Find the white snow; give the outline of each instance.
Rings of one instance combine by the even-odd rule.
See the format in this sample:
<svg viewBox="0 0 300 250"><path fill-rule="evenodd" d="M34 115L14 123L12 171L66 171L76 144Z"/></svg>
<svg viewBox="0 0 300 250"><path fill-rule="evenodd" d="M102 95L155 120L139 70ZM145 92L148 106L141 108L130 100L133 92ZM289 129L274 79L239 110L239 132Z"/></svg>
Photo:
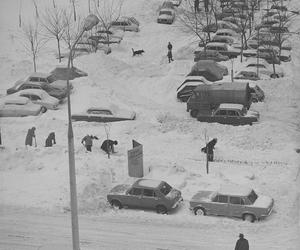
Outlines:
<svg viewBox="0 0 300 250"><path fill-rule="evenodd" d="M93 105L112 104L122 109L133 110L137 113L136 120L113 123L107 126L97 123L74 122L75 158L79 209L80 213L96 214L105 218L130 219L150 223L154 222L172 225L202 225L207 228L207 233L219 237L230 234L235 240L239 232L243 232L250 242L255 242L257 249L299 249L300 204L299 193L299 154L300 128L299 124L300 96L299 80L300 76L300 36L293 35L292 61L281 65L287 77L256 82L266 93L265 103L256 103L251 106L260 113L260 121L252 126L235 126L201 123L190 117L184 103L176 101L176 89L182 82L182 77L189 72L193 64L193 52L197 46L197 40L181 29L177 18L173 25L156 24L157 11L162 1L152 0L124 0L122 16L135 16L140 23L140 32L126 32L120 45L112 44L112 54L106 55L101 51L75 58L74 66L88 73L88 77L79 78L73 81L74 88L71 95L72 113L85 109ZM0 149L0 207L8 206L32 209L36 208L54 212L69 211L69 183L67 129L67 106L66 102L56 111L49 110L40 116L16 118L0 118L2 141L5 147ZM125 209L113 213L106 201L106 195L115 184L134 182L134 178L128 177L127 162L127 150L132 147L132 138L143 145L144 165L151 169L145 178L163 180L182 192L185 203L169 216L159 216L155 212ZM235 184L247 186L264 195L274 198L274 212L265 220L252 224L229 218L210 217L196 218L188 209L188 200L200 190L217 190L222 184ZM32 73L31 58L25 53L19 38L18 18L19 0L0 0L0 96L5 96L7 88L11 87L15 81ZM37 62L39 72L50 72L58 63L55 57L56 45L52 40L42 49ZM218 138L215 153L215 161L209 164L209 174L206 173L205 155L200 150L206 143L205 132L209 138ZM109 158L99 147L106 136L105 130L109 130L110 138L119 142L116 147L117 153ZM27 129L36 126L37 148L25 148L24 143ZM80 142L86 134L98 135L100 141L94 141L93 152L87 153ZM35 18L32 2L22 0L22 22ZM55 132L57 144L50 148L43 147L49 132ZM77 0L77 11L84 16L88 15L87 0ZM175 61L169 64L167 60L167 45L169 41L173 44L173 56ZM146 50L142 56L133 58L131 48ZM53 1L36 0L40 10ZM299 0L291 0L289 6L300 9ZM69 5L69 0L60 0L57 5ZM241 65L238 58L233 64L236 69ZM297 17L293 25L296 29L300 23ZM231 61L222 63L231 69ZM68 64L65 58L61 65ZM215 245L212 250L221 248Z"/></svg>
<svg viewBox="0 0 300 250"><path fill-rule="evenodd" d="M141 186L154 188L157 187L158 187L158 185L162 182L159 180L143 179L141 180L139 180L138 184Z"/></svg>

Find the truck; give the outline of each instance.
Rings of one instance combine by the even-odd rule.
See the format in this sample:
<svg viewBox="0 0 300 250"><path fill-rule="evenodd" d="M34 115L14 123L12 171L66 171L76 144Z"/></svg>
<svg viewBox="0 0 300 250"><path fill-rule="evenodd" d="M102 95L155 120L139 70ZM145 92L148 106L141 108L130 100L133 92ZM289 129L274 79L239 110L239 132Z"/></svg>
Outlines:
<svg viewBox="0 0 300 250"><path fill-rule="evenodd" d="M209 85L199 85L193 90L191 95L187 102L187 112L190 112L191 117L197 117L199 113L204 114L210 114L222 103L232 103L241 104L249 110L252 100L251 89L248 82L222 82L218 84L217 83Z"/></svg>

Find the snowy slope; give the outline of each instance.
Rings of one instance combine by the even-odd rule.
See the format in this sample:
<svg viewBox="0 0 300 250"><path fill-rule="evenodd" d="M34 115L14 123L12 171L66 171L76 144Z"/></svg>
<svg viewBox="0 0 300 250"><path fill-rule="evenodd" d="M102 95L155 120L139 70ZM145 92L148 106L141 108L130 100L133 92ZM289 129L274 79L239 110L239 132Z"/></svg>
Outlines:
<svg viewBox="0 0 300 250"><path fill-rule="evenodd" d="M186 110L185 104L176 101L176 89L193 64L192 49L196 47L195 38L181 30L178 19L173 26L156 24L157 9L162 1L152 0L124 0L123 14L137 17L141 24L141 32L126 32L123 41L118 45L113 45L111 54L105 55L100 51L96 53L75 58L75 65L90 75L73 81L74 89L72 93L72 112L79 111L91 105L113 104L119 107L137 111L137 120L117 123L112 123L109 127L111 138L119 141L117 148L118 153L109 159L100 149L101 142L106 138L105 129L102 124L79 122L73 123L75 141L78 199L80 212L95 214L105 217L134 218L142 222L161 221L168 224L202 224L207 227L208 233L214 233L218 238L218 231L233 232L234 237L241 231L253 239L270 238L269 248L298 249L299 231L299 166L300 158L294 149L299 148L300 122L299 116L300 94L299 80L300 76L300 43L299 36L293 36L292 62L282 64L287 76L283 79L260 81L259 84L266 94L266 99L264 103L253 104L252 108L259 111L261 119L259 123L252 126L232 126L201 123L190 117ZM61 212L69 209L69 190L67 136L67 107L65 102L58 111L48 111L39 117L13 118L0 118L0 123L5 149L0 149L0 205L42 209L50 211ZM113 214L106 202L106 194L112 186L118 183L134 181L127 174L127 150L131 148L132 138L144 145L144 164L152 170L146 178L163 179L182 191L186 203L170 216L160 216L151 211L121 210ZM270 217L263 221L254 224L244 223L240 220L212 217L196 218L188 209L188 201L195 192L201 189L214 189L225 183L236 183L252 187L259 193L271 196L275 201L274 211ZM31 72L32 68L30 58L24 52L18 37L18 17L19 0L1 0L0 5L0 95L17 80ZM38 70L48 72L58 64L55 58L55 43L48 43L38 59ZM205 143L204 135L206 130L209 138L218 138L215 154L216 161L210 164L210 175L205 174L205 155L200 152ZM27 129L35 125L36 129L38 148L25 149L24 142ZM80 141L87 134L95 134L101 139L95 142L92 153L86 153ZM52 148L44 148L44 140L51 131L56 132L57 144ZM32 5L23 3L22 13L25 19L33 16ZM169 40L173 45L174 62L168 64L166 54ZM87 14L87 1L81 0L76 3L83 15ZM144 56L132 57L131 48L145 50ZM39 0L38 5L41 9L52 2ZM290 5L300 9L300 2L293 0ZM59 3L66 6L70 1L64 0ZM299 19L293 24L296 28L300 23Z"/></svg>

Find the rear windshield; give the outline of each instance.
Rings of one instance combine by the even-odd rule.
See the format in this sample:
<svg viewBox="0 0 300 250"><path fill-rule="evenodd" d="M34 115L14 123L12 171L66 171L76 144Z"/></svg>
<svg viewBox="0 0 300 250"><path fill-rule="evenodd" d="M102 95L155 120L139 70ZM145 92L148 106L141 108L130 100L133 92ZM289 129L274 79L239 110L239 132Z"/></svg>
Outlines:
<svg viewBox="0 0 300 250"><path fill-rule="evenodd" d="M161 11L160 10L159 15L170 15L171 16L172 15L170 11Z"/></svg>

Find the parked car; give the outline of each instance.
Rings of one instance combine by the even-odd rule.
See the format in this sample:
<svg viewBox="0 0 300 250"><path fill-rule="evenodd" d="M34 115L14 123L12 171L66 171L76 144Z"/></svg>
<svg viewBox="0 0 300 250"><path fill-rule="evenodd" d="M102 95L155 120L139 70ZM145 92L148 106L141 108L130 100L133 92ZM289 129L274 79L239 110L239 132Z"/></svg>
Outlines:
<svg viewBox="0 0 300 250"><path fill-rule="evenodd" d="M260 46L258 47L258 51L261 53L265 53L269 55L271 58L274 57L278 57L280 61L282 61L286 62L291 61L291 55L290 51L286 50L281 50L280 54L279 51L279 47L275 46L271 46L267 45L268 46Z"/></svg>
<svg viewBox="0 0 300 250"><path fill-rule="evenodd" d="M238 49L234 48L229 45L225 43L224 43L211 42L206 45L206 49L211 50L217 51L223 55L228 56L230 58L236 58L239 54L240 56L241 51Z"/></svg>
<svg viewBox="0 0 300 250"><path fill-rule="evenodd" d="M226 36L233 37L237 39L241 38L240 37L240 35L234 31L230 29L218 29L215 34L215 35L222 36Z"/></svg>
<svg viewBox="0 0 300 250"><path fill-rule="evenodd" d="M41 89L26 89L17 92L8 97L11 98L15 97L13 96L25 97L29 99L32 103L38 104L48 109L52 109L54 110L58 109L59 101L58 99L52 96L51 96L45 91Z"/></svg>
<svg viewBox="0 0 300 250"><path fill-rule="evenodd" d="M163 8L159 10L157 21L159 23L168 24L172 24L174 22L175 16L175 11L171 8Z"/></svg>
<svg viewBox="0 0 300 250"><path fill-rule="evenodd" d="M102 107L92 107L81 113L76 113L71 116L72 120L77 121L98 122L113 122L129 120L134 120L136 117L136 113L132 111L123 110L110 108Z"/></svg>
<svg viewBox="0 0 300 250"><path fill-rule="evenodd" d="M216 110L212 111L211 115L203 114L199 113L197 117L197 120L201 122L216 123L226 124L233 125L251 125L254 123L258 122L259 117L259 113L255 111L251 110L247 110L243 105L239 104L228 103L224 103L219 106Z"/></svg>
<svg viewBox="0 0 300 250"><path fill-rule="evenodd" d="M145 179L138 179L131 185L125 184L117 185L111 190L107 196L107 200L112 206L120 209L124 207L129 207L155 210L159 213L165 214L169 211L176 208L182 201L183 199L180 191L171 187L167 182L159 180Z"/></svg>
<svg viewBox="0 0 300 250"><path fill-rule="evenodd" d="M174 6L178 7L181 3L183 1L181 0L170 0L170 1L173 5Z"/></svg>
<svg viewBox="0 0 300 250"><path fill-rule="evenodd" d="M60 100L63 100L67 95L67 89L63 89L54 87L50 84L49 84L42 82L27 82L19 81L15 83L15 85L7 90L7 94L9 95L22 90L29 89L40 89L44 90L50 95Z"/></svg>
<svg viewBox="0 0 300 250"><path fill-rule="evenodd" d="M217 23L213 23L208 25L203 28L203 32L211 32L215 33L217 30L222 29L227 29L232 30L236 32L239 32L240 28L237 25L230 22L225 21L221 20L220 19Z"/></svg>
<svg viewBox="0 0 300 250"><path fill-rule="evenodd" d="M277 66L276 69L275 74L273 68L266 60L261 58L257 59L258 58L248 57L245 63L245 68L257 69L258 67L259 73L259 74L263 74L268 76L272 78L276 78L283 77L284 75L284 73L282 69Z"/></svg>
<svg viewBox="0 0 300 250"><path fill-rule="evenodd" d="M119 29L125 31L130 31L139 32L139 25L129 17L121 17L115 21L111 22L111 28L114 29Z"/></svg>
<svg viewBox="0 0 300 250"><path fill-rule="evenodd" d="M268 217L271 213L273 209L274 204L274 200L267 196L262 195L258 195L253 189L247 187L236 185L223 185L219 190L215 191L199 191L191 198L190 203L190 208L195 215L214 215L221 216L242 218L244 220L252 222Z"/></svg>
<svg viewBox="0 0 300 250"><path fill-rule="evenodd" d="M237 72L234 76L234 79L243 80L249 80L256 81L262 79L257 75L257 71L255 67L254 69L253 67L251 68L246 68Z"/></svg>
<svg viewBox="0 0 300 250"><path fill-rule="evenodd" d="M31 116L35 116L40 114L46 112L47 109L41 105L32 103L28 98L24 97L15 96L8 98L6 97L1 100L0 101L0 117L18 117Z"/></svg>
<svg viewBox="0 0 300 250"><path fill-rule="evenodd" d="M32 82L45 83L50 85L53 87L61 89L67 89L67 81L63 80L57 80L54 75L50 74L52 73L47 73L35 72L31 74L24 80L20 80L17 82L26 82L30 83ZM70 82L70 87L73 88L72 82L71 84Z"/></svg>
<svg viewBox="0 0 300 250"><path fill-rule="evenodd" d="M217 51L216 50L212 50L206 49L207 50L199 51L195 51L194 53L195 57L194 58L194 62L196 62L200 60L213 60L217 62L224 61L230 60L229 59L229 57L221 54Z"/></svg>
<svg viewBox="0 0 300 250"><path fill-rule="evenodd" d="M86 75L89 75L85 72L75 67L74 66L69 68L65 66L57 66L49 73L54 76L55 79L62 80L68 80L66 79L72 80L76 78L88 76Z"/></svg>
<svg viewBox="0 0 300 250"><path fill-rule="evenodd" d="M201 76L187 76L180 86L177 89L177 99L178 99L183 102L186 102L192 94L193 89L195 89L198 85L203 84L212 84L212 82L208 81L205 77Z"/></svg>

